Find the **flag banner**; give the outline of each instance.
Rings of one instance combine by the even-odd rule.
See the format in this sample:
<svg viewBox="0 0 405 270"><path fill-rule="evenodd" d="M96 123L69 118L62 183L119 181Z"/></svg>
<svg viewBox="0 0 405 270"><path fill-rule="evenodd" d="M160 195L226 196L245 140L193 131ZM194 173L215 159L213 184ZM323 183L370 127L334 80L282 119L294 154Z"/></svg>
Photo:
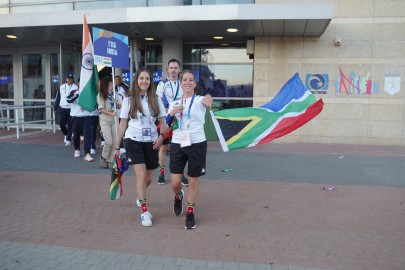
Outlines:
<svg viewBox="0 0 405 270"><path fill-rule="evenodd" d="M129 48L129 41L128 36L95 27L93 27L94 54L96 63L101 64L107 66L126 69L130 69Z"/></svg>
<svg viewBox="0 0 405 270"><path fill-rule="evenodd" d="M89 29L86 18L84 15L83 31L82 52L82 63L80 75L80 83L78 103L80 106L89 111L93 111L95 108L97 102L96 99L98 92L98 75L96 66L94 64L94 53L92 41Z"/></svg>
<svg viewBox="0 0 405 270"><path fill-rule="evenodd" d="M114 162L112 167L110 190L110 201L116 200L122 197L122 191L123 193L122 184L122 177L123 173L127 170L129 166L127 161L126 158L122 158L122 159L117 156L115 156Z"/></svg>
<svg viewBox="0 0 405 270"><path fill-rule="evenodd" d="M314 95L306 89L300 78L297 72L282 88L276 96L268 103L258 108L251 107L247 108L228 109L210 113L221 145L224 152L237 149L250 147L266 143L290 133L305 124L319 114L323 108L323 103L322 99L317 101Z"/></svg>

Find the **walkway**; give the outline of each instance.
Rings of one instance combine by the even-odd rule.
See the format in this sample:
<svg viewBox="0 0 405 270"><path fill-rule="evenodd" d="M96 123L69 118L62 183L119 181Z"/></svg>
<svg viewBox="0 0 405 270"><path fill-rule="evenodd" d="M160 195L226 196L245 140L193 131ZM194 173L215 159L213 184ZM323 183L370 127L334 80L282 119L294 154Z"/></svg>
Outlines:
<svg viewBox="0 0 405 270"><path fill-rule="evenodd" d="M73 148L61 145L62 137L60 133L38 132L22 136L18 141L3 132L0 136L0 243L0 269L235 269L310 270L331 269L380 269L405 270L405 147L377 146L301 144L284 144L272 143L254 148L223 153L217 142L209 142L207 174L202 180L199 199L196 208L197 230L184 231L184 217L175 217L172 212L172 197L170 185L151 184L149 195L149 208L154 216L154 225L150 228L142 227L139 220L139 211L135 205L135 184L133 170L124 174L124 194L122 200L110 202L108 198L110 174L96 163L86 163L81 159L73 159ZM323 187L336 189L323 191Z"/></svg>

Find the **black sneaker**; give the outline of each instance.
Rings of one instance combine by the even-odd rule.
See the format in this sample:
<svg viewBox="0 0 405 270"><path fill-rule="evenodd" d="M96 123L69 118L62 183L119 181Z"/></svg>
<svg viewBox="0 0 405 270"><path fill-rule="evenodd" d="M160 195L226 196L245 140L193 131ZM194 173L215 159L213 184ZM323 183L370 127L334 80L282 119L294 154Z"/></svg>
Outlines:
<svg viewBox="0 0 405 270"><path fill-rule="evenodd" d="M160 174L158 180L158 184L162 185L166 183L166 181L164 177L165 176Z"/></svg>
<svg viewBox="0 0 405 270"><path fill-rule="evenodd" d="M181 215L183 211L183 207L182 202L184 196L184 192L185 191L181 190L182 195L180 200L174 199L174 202L173 211L176 216L180 216Z"/></svg>
<svg viewBox="0 0 405 270"><path fill-rule="evenodd" d="M189 213L191 214L186 214L185 225L184 229L195 229L196 227L196 225L194 217L194 213Z"/></svg>
<svg viewBox="0 0 405 270"><path fill-rule="evenodd" d="M188 181L187 177L183 176L182 178L182 182L181 182L183 186L188 187L189 184Z"/></svg>

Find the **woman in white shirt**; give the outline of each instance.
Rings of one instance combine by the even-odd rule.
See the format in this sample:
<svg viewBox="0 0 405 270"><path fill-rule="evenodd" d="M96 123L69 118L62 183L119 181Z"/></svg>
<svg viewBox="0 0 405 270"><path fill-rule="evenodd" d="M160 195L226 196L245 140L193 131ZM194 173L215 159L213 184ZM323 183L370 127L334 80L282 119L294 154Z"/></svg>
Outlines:
<svg viewBox="0 0 405 270"><path fill-rule="evenodd" d="M205 116L207 107L211 107L213 99L211 95L199 96L193 92L196 86L195 77L191 71L186 70L181 73L180 80L183 91L183 95L180 100L172 102L169 107L169 113L166 120L167 123L171 123L171 119L176 118L179 127L173 130L173 134L170 155L170 167L172 188L175 195L173 212L179 217L183 211L182 199L184 194L181 184L182 176L186 164L188 161L188 176L189 182L187 198L187 211L186 216L185 229L194 229L196 226L194 216L194 209L199 187L199 177L205 174L207 144L204 130Z"/></svg>
<svg viewBox="0 0 405 270"><path fill-rule="evenodd" d="M115 154L119 156L120 142L124 136L124 145L128 162L133 165L136 177L137 203L142 209L141 220L143 226L152 226L152 216L147 208L146 197L147 188L151 183L154 176L154 171L158 166L158 150L164 138L164 133L167 128L165 121L165 109L162 101L156 94L152 80L152 74L148 68L139 68L134 77L132 83L128 96L123 101L120 114L120 121L117 138L117 143L115 149ZM157 127L154 123L158 117L162 126L164 127L160 134L157 133Z"/></svg>

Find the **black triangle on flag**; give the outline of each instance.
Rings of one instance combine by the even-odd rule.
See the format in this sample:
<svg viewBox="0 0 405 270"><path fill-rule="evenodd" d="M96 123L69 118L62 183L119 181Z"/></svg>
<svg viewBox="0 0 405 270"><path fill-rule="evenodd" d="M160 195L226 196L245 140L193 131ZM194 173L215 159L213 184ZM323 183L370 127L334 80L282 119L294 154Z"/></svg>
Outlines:
<svg viewBox="0 0 405 270"><path fill-rule="evenodd" d="M224 137L225 141L227 141L232 137L237 134L241 131L249 124L253 121L251 120L245 120L239 121L224 119L217 119L218 122L221 128L222 133Z"/></svg>

